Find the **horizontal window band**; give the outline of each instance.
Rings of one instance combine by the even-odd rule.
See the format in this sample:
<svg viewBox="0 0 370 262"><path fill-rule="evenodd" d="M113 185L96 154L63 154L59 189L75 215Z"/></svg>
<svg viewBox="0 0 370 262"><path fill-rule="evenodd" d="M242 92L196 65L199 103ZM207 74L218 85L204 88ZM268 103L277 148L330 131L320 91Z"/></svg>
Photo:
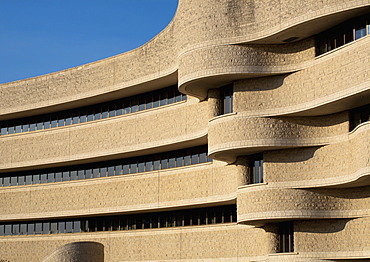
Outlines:
<svg viewBox="0 0 370 262"><path fill-rule="evenodd" d="M194 147L185 149L161 153L144 156L115 160L87 164L72 166L26 171L25 171L0 174L0 187L19 186L37 184L60 182L89 179L96 178L132 174L187 166L201 163L212 162L212 159L208 158L207 153L208 148L206 144L202 146Z"/></svg>
<svg viewBox="0 0 370 262"><path fill-rule="evenodd" d="M179 92L176 85L143 94L142 94L116 100L85 107L42 115L5 121L0 122L0 136L48 129L93 121L137 112L171 104L187 100L187 96Z"/></svg>
<svg viewBox="0 0 370 262"><path fill-rule="evenodd" d="M43 234L77 233L86 232L116 231L145 229L165 228L191 226L230 223L237 221L236 212L236 205L225 205L220 206L172 211L138 214L107 216L92 217L76 219L50 220L28 221L12 223L0 223L0 236L34 235Z"/></svg>

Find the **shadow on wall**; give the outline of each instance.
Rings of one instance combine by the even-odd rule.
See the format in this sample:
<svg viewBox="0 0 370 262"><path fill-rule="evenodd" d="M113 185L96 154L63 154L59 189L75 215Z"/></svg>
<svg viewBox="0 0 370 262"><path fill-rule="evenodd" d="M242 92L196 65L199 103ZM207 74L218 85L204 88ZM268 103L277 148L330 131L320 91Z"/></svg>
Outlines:
<svg viewBox="0 0 370 262"><path fill-rule="evenodd" d="M339 219L333 220L327 219L329 220L318 220L308 221L310 220L304 221L296 221L298 222L294 224L294 232L315 233L322 234L335 233L343 231L345 228L347 223L351 221L353 219Z"/></svg>
<svg viewBox="0 0 370 262"><path fill-rule="evenodd" d="M104 262L104 245L100 243L96 242L73 242L60 247L56 250L50 255L43 260L43 262Z"/></svg>

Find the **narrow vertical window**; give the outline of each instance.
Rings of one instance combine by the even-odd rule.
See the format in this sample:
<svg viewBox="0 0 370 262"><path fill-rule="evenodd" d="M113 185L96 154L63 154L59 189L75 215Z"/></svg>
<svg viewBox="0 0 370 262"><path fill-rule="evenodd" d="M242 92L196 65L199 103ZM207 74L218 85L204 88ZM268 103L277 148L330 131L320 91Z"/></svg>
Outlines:
<svg viewBox="0 0 370 262"><path fill-rule="evenodd" d="M279 236L278 234L279 240L279 248L278 252L281 253L290 252L294 252L294 224L292 221L288 222L278 223L279 231Z"/></svg>
<svg viewBox="0 0 370 262"><path fill-rule="evenodd" d="M258 154L250 157L250 182L251 184L262 183L264 182L263 165L263 154Z"/></svg>
<svg viewBox="0 0 370 262"><path fill-rule="evenodd" d="M222 106L221 110L221 114L225 114L232 113L233 111L233 85L231 84L221 88L221 106Z"/></svg>

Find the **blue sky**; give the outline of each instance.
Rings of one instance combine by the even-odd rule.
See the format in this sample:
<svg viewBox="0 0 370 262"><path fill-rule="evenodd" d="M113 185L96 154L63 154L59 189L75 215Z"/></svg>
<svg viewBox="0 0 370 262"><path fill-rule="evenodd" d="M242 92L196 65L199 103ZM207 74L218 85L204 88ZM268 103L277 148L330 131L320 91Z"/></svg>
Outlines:
<svg viewBox="0 0 370 262"><path fill-rule="evenodd" d="M57 71L87 63L108 57L139 47L160 32L171 20L177 8L177 0L0 0L0 84Z"/></svg>

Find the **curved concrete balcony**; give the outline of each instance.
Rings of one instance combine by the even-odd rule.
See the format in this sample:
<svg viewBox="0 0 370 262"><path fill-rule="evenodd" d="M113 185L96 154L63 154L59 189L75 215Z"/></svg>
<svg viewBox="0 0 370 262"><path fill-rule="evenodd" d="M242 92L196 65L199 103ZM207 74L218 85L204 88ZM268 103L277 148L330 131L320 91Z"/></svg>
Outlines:
<svg viewBox="0 0 370 262"><path fill-rule="evenodd" d="M294 117L256 118L250 117L242 113L233 113L214 118L210 120L208 137L209 145L209 154L212 158L229 162L234 162L237 156L247 155L267 150L272 150L286 148L302 147L322 145L338 142L343 140L343 136L347 136L348 130L347 113L341 113L334 116L310 117Z"/></svg>
<svg viewBox="0 0 370 262"><path fill-rule="evenodd" d="M68 243L79 241L92 241L100 243L110 251L105 253L104 261L165 261L194 260L198 259L211 260L218 260L220 257L233 260L243 259L247 261L255 257L259 257L267 254L271 252L270 242L265 240L270 240L272 233L267 233L262 229L232 223L226 224L158 229L150 229L127 231L119 231L95 233L84 233L53 235L25 236L13 237L0 237L0 243L1 247L0 252L0 256L4 259L17 258L21 261L37 262L42 260L56 249ZM38 250L38 252L34 252L35 245L44 247ZM145 252L137 251L142 249L145 245ZM28 254L33 254L32 258ZM251 247L247 249L246 246Z"/></svg>
<svg viewBox="0 0 370 262"><path fill-rule="evenodd" d="M137 49L109 58L81 66L42 76L0 85L0 119L6 119L50 112L87 105L145 92L176 83L177 79L177 70L186 71L192 69L181 64L182 58L199 48L204 48L208 54L207 47L216 46L210 50L224 49L222 46L246 43L255 43L282 44L287 39L296 37L300 40L312 36L345 20L362 14L369 11L370 1L356 0L327 0L319 2L312 0L301 2L288 1L273 3L277 8L271 9L271 1L258 0L252 8L242 0L235 1L231 4L225 0L216 2L211 0L197 1L181 0L176 14L171 23L159 34L150 41ZM204 96L204 92L195 84L192 88L188 87L184 88L189 94L200 97ZM230 51L222 51L216 59L221 65L225 57L230 55ZM289 68L294 71L301 68L293 68L289 66L284 66L277 71L284 72ZM210 87L219 87L214 82ZM283 65L285 58L290 56L280 59ZM201 77L209 77L207 73ZM216 73L218 68L212 68ZM268 57L268 61L275 59ZM244 68L250 64L243 64ZM299 56L294 59L299 60Z"/></svg>
<svg viewBox="0 0 370 262"><path fill-rule="evenodd" d="M366 122L359 126L345 137L343 141L321 147L317 147L293 149L265 152L264 157L264 161L265 178L271 187L294 188L329 187L358 187L370 185L370 150L369 146L370 142L370 122Z"/></svg>
<svg viewBox="0 0 370 262"><path fill-rule="evenodd" d="M306 68L298 72L265 78L260 78L237 81L234 86L234 111L239 112L243 112L251 116L268 116L285 115L304 116L325 115L343 111L369 103L370 97L370 70L368 64L370 56L370 37L365 37L333 51L320 56Z"/></svg>
<svg viewBox="0 0 370 262"><path fill-rule="evenodd" d="M10 135L0 137L0 150L2 157L0 161L0 170L4 172L8 170L19 170L31 167L40 167L64 165L126 157L149 154L164 151L169 151L196 145L206 144L208 113L207 103L200 103L189 105L192 103L180 103L141 112L58 128Z"/></svg>
<svg viewBox="0 0 370 262"><path fill-rule="evenodd" d="M238 223L253 224L261 224L287 220L314 219L355 218L369 216L370 212L369 203L370 205L370 198L369 187L356 188L356 190L350 189L296 189L272 188L267 185L260 185L256 184L246 186L239 188L237 199Z"/></svg>
<svg viewBox="0 0 370 262"><path fill-rule="evenodd" d="M21 218L26 219L38 219L58 217L70 217L105 214L115 214L143 211L207 205L219 203L227 204L235 202L238 185L241 174L237 166L225 166L221 163L206 163L164 170L127 175L45 184L0 188L0 221L7 221Z"/></svg>
<svg viewBox="0 0 370 262"><path fill-rule="evenodd" d="M73 242L60 247L56 250L50 255L41 262L60 262L68 261L91 262L104 262L104 247L102 244L95 242Z"/></svg>

